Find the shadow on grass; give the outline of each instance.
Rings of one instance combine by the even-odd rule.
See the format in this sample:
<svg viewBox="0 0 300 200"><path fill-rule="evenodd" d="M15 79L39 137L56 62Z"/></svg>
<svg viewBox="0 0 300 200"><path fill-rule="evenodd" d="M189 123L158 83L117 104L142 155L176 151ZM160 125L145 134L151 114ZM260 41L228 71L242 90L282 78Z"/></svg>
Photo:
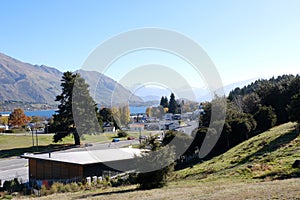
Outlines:
<svg viewBox="0 0 300 200"><path fill-rule="evenodd" d="M244 158L237 162L235 166L247 163L252 158L253 158L264 155L264 154L273 152L282 147L286 145L299 136L299 132L295 129L290 131L285 134L280 136L274 140L269 143L265 144L263 140L261 144L264 147L262 148L256 152Z"/></svg>
<svg viewBox="0 0 300 200"><path fill-rule="evenodd" d="M263 175L256 177L254 178L256 179L260 179L271 178L273 180L281 180L291 178L299 178L300 176L300 169L296 170L295 170L290 173L282 172L273 172Z"/></svg>
<svg viewBox="0 0 300 200"><path fill-rule="evenodd" d="M136 188L137 189L132 189L122 190L116 191L106 192L94 194L88 195L84 195L74 198L77 199L84 199L92 197L102 196L116 194L122 194L136 191L140 191L140 189Z"/></svg>
<svg viewBox="0 0 300 200"><path fill-rule="evenodd" d="M19 156L25 153L43 153L51 151L57 151L64 150L76 147L75 145L67 144L52 144L44 146L39 146L38 149L35 147L16 148L12 149L0 150L0 158L7 158L15 156Z"/></svg>

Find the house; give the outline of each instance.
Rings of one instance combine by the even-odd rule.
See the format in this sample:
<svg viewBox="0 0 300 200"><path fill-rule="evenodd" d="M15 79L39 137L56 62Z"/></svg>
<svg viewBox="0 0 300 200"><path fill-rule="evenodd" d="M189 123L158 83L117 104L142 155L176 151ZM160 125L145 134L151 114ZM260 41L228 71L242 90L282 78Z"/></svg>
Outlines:
<svg viewBox="0 0 300 200"><path fill-rule="evenodd" d="M173 114L171 113L166 113L163 118L165 119L163 120L172 120Z"/></svg>
<svg viewBox="0 0 300 200"><path fill-rule="evenodd" d="M7 130L9 129L8 122L10 115L11 114L5 113L0 113L0 132L5 131L3 130Z"/></svg>
<svg viewBox="0 0 300 200"><path fill-rule="evenodd" d="M83 179L87 177L98 176L96 177L103 176L108 172L123 172L130 171L135 169L135 164L134 160L136 157L141 155L141 150L132 148L121 148L117 149L111 149L99 150L87 151L65 152L56 152L40 154L25 154L20 157L29 159L29 180L68 180L76 178Z"/></svg>
<svg viewBox="0 0 300 200"><path fill-rule="evenodd" d="M102 127L104 132L115 132L115 127L109 122L105 122Z"/></svg>
<svg viewBox="0 0 300 200"><path fill-rule="evenodd" d="M132 131L144 131L144 127L145 127L144 123L131 123L133 124L128 124L128 129Z"/></svg>
<svg viewBox="0 0 300 200"><path fill-rule="evenodd" d="M178 123L170 122L172 123L166 123L165 126L165 130L174 130L178 128L179 127Z"/></svg>

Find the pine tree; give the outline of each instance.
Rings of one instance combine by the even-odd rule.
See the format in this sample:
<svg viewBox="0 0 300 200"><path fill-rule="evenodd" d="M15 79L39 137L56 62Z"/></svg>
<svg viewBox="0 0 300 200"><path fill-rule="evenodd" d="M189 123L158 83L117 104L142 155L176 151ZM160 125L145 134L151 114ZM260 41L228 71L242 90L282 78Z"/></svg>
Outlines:
<svg viewBox="0 0 300 200"><path fill-rule="evenodd" d="M60 102L57 113L54 116L52 125L54 130L57 130L53 138L54 142L60 141L65 137L72 134L74 138L75 145L80 145L80 136L83 134L88 133L86 134L94 133L99 131L99 116L96 115L97 111L97 106L92 98L89 93L88 86L83 78L81 78L79 74L74 74L71 72L65 72L63 76L61 81L62 93L56 97L56 101Z"/></svg>
<svg viewBox="0 0 300 200"><path fill-rule="evenodd" d="M168 112L170 113L177 114L178 112L177 103L175 99L175 96L172 92L171 94L169 104L168 108L169 108Z"/></svg>
<svg viewBox="0 0 300 200"><path fill-rule="evenodd" d="M168 98L166 96L162 96L160 101L160 105L164 108L168 108L169 104L168 102Z"/></svg>

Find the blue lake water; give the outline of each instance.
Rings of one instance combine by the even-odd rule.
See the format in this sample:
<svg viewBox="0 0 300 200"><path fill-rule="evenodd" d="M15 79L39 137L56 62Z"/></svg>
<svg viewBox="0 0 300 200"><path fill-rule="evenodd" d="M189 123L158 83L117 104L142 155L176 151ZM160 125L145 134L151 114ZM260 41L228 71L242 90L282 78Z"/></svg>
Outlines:
<svg viewBox="0 0 300 200"><path fill-rule="evenodd" d="M25 111L25 113L26 115L31 117L33 116L50 117L54 114L56 110L39 110L37 111ZM141 113L145 113L148 106L140 106L138 107L134 106L130 106L130 113L133 114ZM0 112L0 114L10 114L10 112Z"/></svg>

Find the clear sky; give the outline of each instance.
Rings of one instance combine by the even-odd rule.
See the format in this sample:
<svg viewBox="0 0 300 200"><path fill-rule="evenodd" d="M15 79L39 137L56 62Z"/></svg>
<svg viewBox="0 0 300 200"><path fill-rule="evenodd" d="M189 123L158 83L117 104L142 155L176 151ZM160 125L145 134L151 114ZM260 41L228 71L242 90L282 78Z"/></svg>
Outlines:
<svg viewBox="0 0 300 200"><path fill-rule="evenodd" d="M269 77L289 73L295 74L300 72L300 0L224 0L190 1L174 0L166 1L158 0L146 1L140 0L132 1L108 0L41 0L0 0L0 17L1 21L0 38L0 52L29 63L36 64L43 64L57 68L62 71L79 69L87 57L96 47L109 38L120 33L134 29L148 27L166 28L183 34L195 40L208 54L215 64L224 83L227 84L257 77ZM121 62L124 69L132 66L129 58L136 58L138 54L132 57L124 58ZM112 70L107 72L109 76L117 80L121 78L116 71ZM163 59L161 55L154 58Z"/></svg>

